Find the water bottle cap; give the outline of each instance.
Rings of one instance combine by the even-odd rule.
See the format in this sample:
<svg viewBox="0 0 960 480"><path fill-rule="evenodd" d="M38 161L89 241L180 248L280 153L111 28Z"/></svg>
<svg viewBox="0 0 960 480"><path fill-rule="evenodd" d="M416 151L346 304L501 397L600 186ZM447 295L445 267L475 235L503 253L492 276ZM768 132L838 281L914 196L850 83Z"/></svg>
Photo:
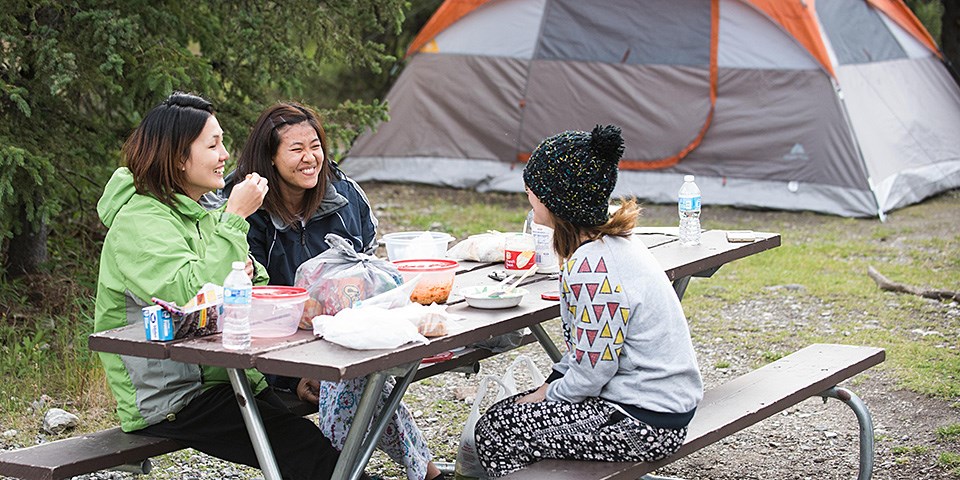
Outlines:
<svg viewBox="0 0 960 480"><path fill-rule="evenodd" d="M232 263L232 269L237 270L241 270L245 269L245 262L237 261L233 262Z"/></svg>
<svg viewBox="0 0 960 480"><path fill-rule="evenodd" d="M695 178L694 175L685 175L684 178L684 182L694 182Z"/></svg>

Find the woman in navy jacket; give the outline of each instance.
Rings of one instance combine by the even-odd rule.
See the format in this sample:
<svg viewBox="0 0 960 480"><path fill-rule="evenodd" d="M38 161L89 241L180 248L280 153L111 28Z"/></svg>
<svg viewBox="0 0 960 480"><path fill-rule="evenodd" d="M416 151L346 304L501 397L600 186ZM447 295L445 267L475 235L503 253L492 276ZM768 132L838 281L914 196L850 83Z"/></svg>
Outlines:
<svg viewBox="0 0 960 480"><path fill-rule="evenodd" d="M377 246L376 237L377 223L363 190L326 159L327 140L317 115L307 107L294 103L279 103L265 110L256 122L240 156L234 178L244 178L248 173L258 172L269 181L271 187L259 211L248 217L250 228L248 240L253 256L268 269L271 285L293 285L296 270L300 265L328 248L324 240L325 235L331 232L350 241L358 252L372 254ZM301 379L295 389L301 398L319 404L321 429L337 448L342 448L365 384L364 378L340 382L319 382ZM431 454L409 411L402 404L377 445L396 462L404 466L410 480L443 478L431 459ZM393 387L390 382L383 388L382 403ZM274 384L283 380L274 378Z"/></svg>

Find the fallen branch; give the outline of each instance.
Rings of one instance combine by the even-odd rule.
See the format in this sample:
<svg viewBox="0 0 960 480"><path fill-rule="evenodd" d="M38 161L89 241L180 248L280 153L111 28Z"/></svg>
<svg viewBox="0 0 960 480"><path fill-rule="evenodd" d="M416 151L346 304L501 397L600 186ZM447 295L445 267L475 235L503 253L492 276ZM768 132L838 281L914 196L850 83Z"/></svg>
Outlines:
<svg viewBox="0 0 960 480"><path fill-rule="evenodd" d="M939 300L949 300L960 303L960 292L944 290L930 290L924 289L891 281L881 274L873 266L868 266L868 276L874 280L881 290L917 295L925 298L929 298Z"/></svg>

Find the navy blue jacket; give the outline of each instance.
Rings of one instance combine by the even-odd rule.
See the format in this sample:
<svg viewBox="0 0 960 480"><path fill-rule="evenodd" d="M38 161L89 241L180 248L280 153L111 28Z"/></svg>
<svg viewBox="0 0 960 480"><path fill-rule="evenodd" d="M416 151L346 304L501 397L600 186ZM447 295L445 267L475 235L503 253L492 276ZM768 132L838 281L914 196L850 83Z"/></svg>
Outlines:
<svg viewBox="0 0 960 480"><path fill-rule="evenodd" d="M327 233L333 233L351 242L357 252L373 254L376 247L377 222L366 196L358 184L334 166L336 178L327 189L325 197L317 211L308 221L293 225L283 225L279 218L273 217L262 208L247 218L249 224L248 241L251 253L258 262L265 266L270 277L270 285L293 285L297 268L306 261L329 248L323 239Z"/></svg>

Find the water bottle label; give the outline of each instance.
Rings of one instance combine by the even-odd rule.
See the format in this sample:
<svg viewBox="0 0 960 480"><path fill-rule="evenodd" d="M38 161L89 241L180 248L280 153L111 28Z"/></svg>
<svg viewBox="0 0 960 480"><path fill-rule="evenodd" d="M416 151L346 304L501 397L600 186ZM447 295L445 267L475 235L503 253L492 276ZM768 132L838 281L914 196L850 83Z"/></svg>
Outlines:
<svg viewBox="0 0 960 480"><path fill-rule="evenodd" d="M248 305L251 303L252 295L252 289L248 288L231 288L225 287L223 290L223 296L224 304L243 304Z"/></svg>
<svg viewBox="0 0 960 480"><path fill-rule="evenodd" d="M679 209L682 211L692 211L699 210L701 206L701 196L697 196L693 197L679 197Z"/></svg>

